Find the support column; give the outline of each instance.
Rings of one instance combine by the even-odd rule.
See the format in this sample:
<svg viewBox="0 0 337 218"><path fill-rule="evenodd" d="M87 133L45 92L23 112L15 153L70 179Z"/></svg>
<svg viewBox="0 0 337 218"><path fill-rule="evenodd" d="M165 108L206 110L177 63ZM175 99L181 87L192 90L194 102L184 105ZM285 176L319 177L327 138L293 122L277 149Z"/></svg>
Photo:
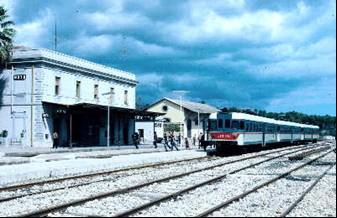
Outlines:
<svg viewBox="0 0 337 218"><path fill-rule="evenodd" d="M35 146L34 145L33 139L33 135L34 133L33 134L34 127L33 129L34 115L34 106L33 108L34 100L34 75L35 67L33 64L31 74L31 113L30 132L31 134L30 135L31 147Z"/></svg>
<svg viewBox="0 0 337 218"><path fill-rule="evenodd" d="M73 124L73 117L72 112L73 111L69 110L70 115L68 116L70 116L69 119L69 147L72 148L72 140Z"/></svg>
<svg viewBox="0 0 337 218"><path fill-rule="evenodd" d="M113 140L115 145L118 145L119 143L119 118L117 117L115 117L114 122L114 138Z"/></svg>
<svg viewBox="0 0 337 218"><path fill-rule="evenodd" d="M134 135L135 129L135 119L131 118L129 120L129 125L128 129L129 127L128 136L129 137L128 140L129 144L131 144L133 140L132 137L133 133Z"/></svg>
<svg viewBox="0 0 337 218"><path fill-rule="evenodd" d="M107 147L110 147L110 106L108 106L107 109Z"/></svg>
<svg viewBox="0 0 337 218"><path fill-rule="evenodd" d="M124 120L122 117L119 122L120 122L119 131L119 138L120 144L124 145L124 124L125 126L124 121Z"/></svg>

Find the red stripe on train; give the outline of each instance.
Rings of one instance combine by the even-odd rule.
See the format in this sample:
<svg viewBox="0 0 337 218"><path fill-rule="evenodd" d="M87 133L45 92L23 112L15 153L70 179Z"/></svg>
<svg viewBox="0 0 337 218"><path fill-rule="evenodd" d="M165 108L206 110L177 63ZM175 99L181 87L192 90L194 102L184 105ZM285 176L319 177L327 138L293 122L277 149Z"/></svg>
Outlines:
<svg viewBox="0 0 337 218"><path fill-rule="evenodd" d="M210 133L211 138L217 140L236 140L240 135L240 133Z"/></svg>

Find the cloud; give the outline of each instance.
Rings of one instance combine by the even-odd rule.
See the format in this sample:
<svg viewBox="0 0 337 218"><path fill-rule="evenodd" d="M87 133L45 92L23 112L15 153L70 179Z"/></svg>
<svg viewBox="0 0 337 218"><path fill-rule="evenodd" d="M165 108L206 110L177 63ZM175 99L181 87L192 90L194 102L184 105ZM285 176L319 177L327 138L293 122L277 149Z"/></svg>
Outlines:
<svg viewBox="0 0 337 218"><path fill-rule="evenodd" d="M10 8L11 15L17 24L18 34L15 41L19 44L35 47L53 48L55 18L58 25L58 49L63 52L135 73L140 82L136 92L143 102L150 103L164 96L172 96L172 90L181 89L190 91L186 96L189 100L204 101L220 107L227 106L236 106L275 110L307 110L299 104L292 104L293 99L309 98L313 100L302 105L313 108L319 113L326 113L318 105L326 105L330 114L335 105L333 99L336 91L332 84L324 81L336 81L336 2L332 0L265 1L247 0L215 0L211 2L204 0L146 0L141 1L121 0L101 0L99 4L86 0L65 1L41 0L20 0L12 1L4 0L6 6ZM316 91L314 87L325 86L326 90ZM314 92L315 97L308 96L309 92Z"/></svg>
<svg viewBox="0 0 337 218"><path fill-rule="evenodd" d="M303 87L294 90L288 93L284 94L280 97L271 101L267 107L267 109L275 111L287 111L294 110L291 108L297 107L311 114L313 114L316 112L312 109L318 105L324 106L327 105L334 107L336 110L336 80L331 80L326 78L322 78L324 79L319 80L316 84ZM334 113L329 107L328 111L333 114Z"/></svg>

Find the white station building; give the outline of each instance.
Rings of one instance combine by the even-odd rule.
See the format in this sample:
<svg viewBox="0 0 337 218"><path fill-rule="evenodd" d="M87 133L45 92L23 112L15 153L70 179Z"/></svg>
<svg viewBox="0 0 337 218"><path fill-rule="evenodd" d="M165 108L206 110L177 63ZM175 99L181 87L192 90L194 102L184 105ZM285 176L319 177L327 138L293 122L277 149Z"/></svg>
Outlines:
<svg viewBox="0 0 337 218"><path fill-rule="evenodd" d="M52 135L55 131L59 134L58 146L96 146L125 145L132 143L132 135L135 130L135 117L140 115L135 109L135 101L137 81L134 74L108 67L50 50L21 47L15 47L11 65L0 74L0 130L1 136L7 136L0 141L7 146L52 147L53 143Z"/></svg>
<svg viewBox="0 0 337 218"><path fill-rule="evenodd" d="M198 137L200 133L206 133L207 124L209 117L212 113L219 112L218 109L210 105L193 102L173 99L168 98L164 98L149 106L147 109L148 112L162 113L163 115L158 117L159 122L155 123L155 125L161 125L155 128L160 138L164 132L164 125L174 124L180 126L181 131L181 135L185 138L191 139L194 137ZM167 121L164 123L161 121L163 120Z"/></svg>

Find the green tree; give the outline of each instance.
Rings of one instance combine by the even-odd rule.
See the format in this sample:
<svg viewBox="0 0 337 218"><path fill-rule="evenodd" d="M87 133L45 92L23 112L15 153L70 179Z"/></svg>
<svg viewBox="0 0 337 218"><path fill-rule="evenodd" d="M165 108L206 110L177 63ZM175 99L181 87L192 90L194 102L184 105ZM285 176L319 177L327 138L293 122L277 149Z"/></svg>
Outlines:
<svg viewBox="0 0 337 218"><path fill-rule="evenodd" d="M0 6L0 69L4 68L10 60L11 56L11 52L13 47L13 38L15 34L15 31L13 27L14 26L14 22L9 20L9 18L8 11L2 6Z"/></svg>
<svg viewBox="0 0 337 218"><path fill-rule="evenodd" d="M180 131L180 127L179 124L165 124L164 127L164 132L178 132Z"/></svg>

